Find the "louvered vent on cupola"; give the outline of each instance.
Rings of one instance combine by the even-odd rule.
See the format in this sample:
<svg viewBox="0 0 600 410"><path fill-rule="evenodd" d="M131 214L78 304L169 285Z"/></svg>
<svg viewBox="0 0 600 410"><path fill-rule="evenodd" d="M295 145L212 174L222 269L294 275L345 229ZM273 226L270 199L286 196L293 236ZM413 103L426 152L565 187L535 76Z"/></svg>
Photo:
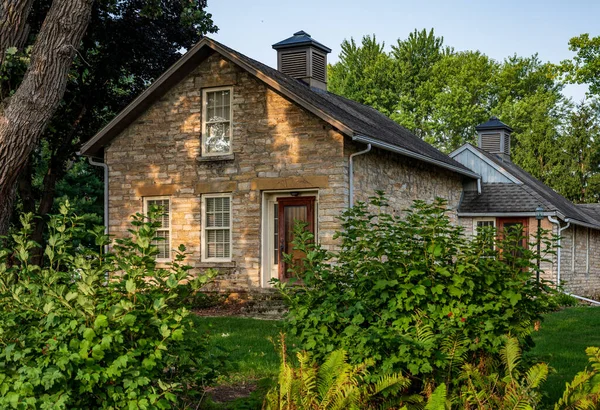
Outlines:
<svg viewBox="0 0 600 410"><path fill-rule="evenodd" d="M310 35L303 31L298 31L291 37L273 45L273 47L278 53L278 70L297 79L302 80L310 86L326 90L327 76L327 54L332 50L312 39Z"/></svg>
<svg viewBox="0 0 600 410"><path fill-rule="evenodd" d="M512 130L509 126L500 121L497 117L493 116L485 123L475 126L478 133L478 147L485 151L497 155L504 161L510 161L510 153L511 145L510 141Z"/></svg>

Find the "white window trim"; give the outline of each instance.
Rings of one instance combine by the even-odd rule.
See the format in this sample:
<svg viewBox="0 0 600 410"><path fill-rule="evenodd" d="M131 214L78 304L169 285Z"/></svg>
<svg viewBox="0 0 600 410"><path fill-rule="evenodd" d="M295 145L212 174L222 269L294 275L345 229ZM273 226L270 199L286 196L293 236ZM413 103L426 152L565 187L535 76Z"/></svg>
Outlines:
<svg viewBox="0 0 600 410"><path fill-rule="evenodd" d="M473 236L476 236L477 234L478 227L477 226L478 222L491 222L493 223L493 227L496 228L497 227L496 222L496 218L494 217L483 217L479 218L473 218Z"/></svg>
<svg viewBox="0 0 600 410"><path fill-rule="evenodd" d="M221 87L207 88L202 90L202 137L201 146L202 157L215 157L227 155L231 155L233 151L233 87L229 86L225 87ZM206 134L207 116L206 112L207 110L207 93L219 91L224 91L229 89L230 93L230 115L229 140L230 144L228 152L220 152L208 153L206 149L206 140L207 132Z"/></svg>
<svg viewBox="0 0 600 410"><path fill-rule="evenodd" d="M168 214L169 222L169 226L168 230L169 236L169 249L168 247L169 257L167 258L155 258L156 262L172 262L172 202L170 196L149 196L143 198L143 214L147 216L148 214L148 201L165 200L169 200L169 210ZM160 228L158 230L166 231L168 229Z"/></svg>
<svg viewBox="0 0 600 410"><path fill-rule="evenodd" d="M233 213L233 209L232 194L202 194L202 211L201 244L201 262L231 262L233 255L233 232L232 225ZM206 222L206 199L209 198L218 198L225 197L229 198L230 204L230 216L229 220L230 242L230 258L220 258L212 257L210 258L206 256L206 242L205 244L206 236L205 232ZM222 227L219 229L223 229L226 227Z"/></svg>

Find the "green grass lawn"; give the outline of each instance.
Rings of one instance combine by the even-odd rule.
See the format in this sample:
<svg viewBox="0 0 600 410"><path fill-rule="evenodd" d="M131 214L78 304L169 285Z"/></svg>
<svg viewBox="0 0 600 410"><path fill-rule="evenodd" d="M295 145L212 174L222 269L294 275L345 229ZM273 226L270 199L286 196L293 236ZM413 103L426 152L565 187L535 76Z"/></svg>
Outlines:
<svg viewBox="0 0 600 410"><path fill-rule="evenodd" d="M585 368L587 364L585 349L589 346L600 346L600 308L576 307L549 314L545 318L540 331L533 334L536 347L527 355L533 355L535 360L546 362L557 371L551 374L542 388L548 395L547 404L556 402L564 390L565 383L572 380L575 374ZM282 325L282 321L274 321L235 317L195 317L195 323L201 329L210 333L212 346L215 349L222 348L230 352L230 361L234 367L228 375L218 380L221 385L234 385L242 383L252 383L265 378L273 378L277 374L279 366L279 351L272 342L278 340ZM293 342L288 338L287 343L289 347L293 347Z"/></svg>
<svg viewBox="0 0 600 410"><path fill-rule="evenodd" d="M279 367L279 352L273 341L278 342L282 324L280 321L233 317L207 317L195 316L194 320L197 327L202 330L210 333L212 347L216 349L223 348L230 353L230 361L234 367L224 379L219 382L223 383L231 383L251 381L273 376L277 374Z"/></svg>
<svg viewBox="0 0 600 410"><path fill-rule="evenodd" d="M600 307L576 307L549 314L545 317L540 330L533 335L536 345L531 353L539 361L545 361L557 371L549 375L548 379L542 387L548 395L547 403L555 403L564 391L565 383L571 381L576 373L584 369L588 362L585 353L586 346L600 346Z"/></svg>

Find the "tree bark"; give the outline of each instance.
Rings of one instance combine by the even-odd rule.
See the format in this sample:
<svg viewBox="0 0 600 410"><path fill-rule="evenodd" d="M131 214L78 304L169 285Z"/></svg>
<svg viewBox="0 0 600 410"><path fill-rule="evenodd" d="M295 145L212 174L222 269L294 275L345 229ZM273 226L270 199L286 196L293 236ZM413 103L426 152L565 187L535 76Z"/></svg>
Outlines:
<svg viewBox="0 0 600 410"><path fill-rule="evenodd" d="M34 0L0 0L0 66L4 61L6 50L11 47L15 47L20 50L24 47L29 33L29 28L27 24L27 18Z"/></svg>
<svg viewBox="0 0 600 410"><path fill-rule="evenodd" d="M31 61L21 84L0 116L0 203L11 201L19 173L27 163L31 151L37 146L40 137L58 106L66 88L67 75L75 53L87 28L90 18L93 0L54 0L41 28L40 32L32 50ZM7 233L11 210L2 205L0 209L0 235Z"/></svg>

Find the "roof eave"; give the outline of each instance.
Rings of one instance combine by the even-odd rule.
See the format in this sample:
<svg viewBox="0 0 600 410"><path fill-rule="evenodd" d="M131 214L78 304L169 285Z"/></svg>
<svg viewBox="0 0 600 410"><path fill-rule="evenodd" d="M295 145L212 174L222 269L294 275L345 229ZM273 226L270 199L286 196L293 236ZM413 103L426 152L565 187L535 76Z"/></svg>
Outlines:
<svg viewBox="0 0 600 410"><path fill-rule="evenodd" d="M456 212L459 217L535 217L537 212L460 212ZM555 210L551 212L544 212L542 216L558 216L558 214Z"/></svg>
<svg viewBox="0 0 600 410"><path fill-rule="evenodd" d="M378 140L374 138L362 135L356 135L352 137L352 140L360 142L370 144L373 146L389 151L397 153L435 165L474 179L479 179L480 175L469 170L448 164L442 161L439 161L424 155L387 143Z"/></svg>

